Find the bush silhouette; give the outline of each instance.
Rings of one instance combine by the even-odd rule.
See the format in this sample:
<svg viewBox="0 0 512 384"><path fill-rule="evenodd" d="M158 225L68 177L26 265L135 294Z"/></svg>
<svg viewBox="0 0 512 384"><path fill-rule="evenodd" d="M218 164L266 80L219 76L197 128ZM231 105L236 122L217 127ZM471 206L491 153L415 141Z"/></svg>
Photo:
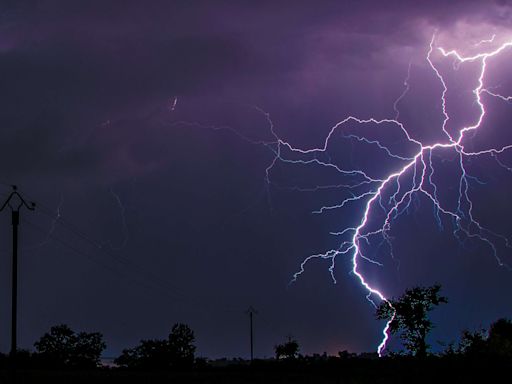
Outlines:
<svg viewBox="0 0 512 384"><path fill-rule="evenodd" d="M278 360L285 358L286 359L293 359L297 357L298 356L299 346L298 342L295 340L289 339L288 341L283 344L279 344L274 347L277 361Z"/></svg>

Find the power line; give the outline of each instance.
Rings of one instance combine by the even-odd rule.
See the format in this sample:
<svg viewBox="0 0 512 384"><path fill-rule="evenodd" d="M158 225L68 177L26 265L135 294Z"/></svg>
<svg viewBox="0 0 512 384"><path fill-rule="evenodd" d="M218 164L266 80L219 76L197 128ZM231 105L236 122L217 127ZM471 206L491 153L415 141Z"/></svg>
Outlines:
<svg viewBox="0 0 512 384"><path fill-rule="evenodd" d="M116 254L111 250L107 249L102 243L94 239L86 233L53 209L38 202L38 208L37 212L51 219L52 223L50 230L46 229L23 218L24 223L43 234L47 240L32 248L37 248L49 244L49 238L69 249L74 253L105 269L128 282L139 285L147 290L160 293L174 301L178 301L197 304L188 308L190 309L210 315L219 312L240 313L240 307L231 305L219 305L213 302L211 297L194 295L184 291L168 281L162 278L141 264ZM58 225L93 248L86 252L78 245L81 243L67 241L56 235L55 229ZM107 262L105 258L99 255L105 256L123 268L121 270Z"/></svg>
<svg viewBox="0 0 512 384"><path fill-rule="evenodd" d="M152 285L146 281L132 277L129 277L129 275L123 274L117 269L106 263L101 259L95 258L68 242L60 238L53 234L48 236L53 240L57 242L75 253L115 274L119 277L131 279L133 283L134 282L153 290L156 288L156 285ZM46 234L46 230L35 224L25 219L22 221L27 224L34 229L42 233ZM167 295L173 299L180 299L174 293L174 295L169 292L168 293L168 289L164 289L159 292Z"/></svg>
<svg viewBox="0 0 512 384"><path fill-rule="evenodd" d="M74 226L65 220L59 219L59 224L92 246L95 252L85 252L81 250L75 245L58 237L55 233L48 234L45 229L25 219L23 221L36 230L55 241L68 248L75 253L104 268L120 277L130 280L143 286L147 289L159 291L174 300L179 300L199 304L194 308L197 310L210 312L219 309L212 307L207 309L204 305L204 300L208 303L211 301L207 298L194 297L185 293L174 285L156 275L143 266L128 259L112 254L98 242L92 239ZM109 259L126 268L124 274L114 267L106 263L104 258L99 258L91 256L96 252L108 257ZM224 311L235 312L240 310L231 307L228 311L225 307ZM139 277L134 277L129 273L130 271Z"/></svg>

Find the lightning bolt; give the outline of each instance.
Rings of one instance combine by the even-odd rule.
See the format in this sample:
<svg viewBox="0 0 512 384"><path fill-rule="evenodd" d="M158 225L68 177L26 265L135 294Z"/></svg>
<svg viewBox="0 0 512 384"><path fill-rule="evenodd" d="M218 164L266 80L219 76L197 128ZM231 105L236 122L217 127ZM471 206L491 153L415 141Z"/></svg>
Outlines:
<svg viewBox="0 0 512 384"><path fill-rule="evenodd" d="M169 101L169 105L168 110L172 112L175 111L177 105L178 99L178 97L176 96L171 100Z"/></svg>
<svg viewBox="0 0 512 384"><path fill-rule="evenodd" d="M478 42L474 44L474 47L477 47L484 44L489 43L493 43L496 37L496 34L494 34L488 39L483 39Z"/></svg>
<svg viewBox="0 0 512 384"><path fill-rule="evenodd" d="M393 257L393 252L390 232L393 221L408 210L417 195L423 195L433 204L438 225L442 229L441 214L451 218L454 224L454 236L462 242L466 239L476 239L487 245L500 266L508 267L499 256L496 242L500 242L506 247L510 247L509 239L485 227L474 217L470 189L470 181L481 182L467 171L467 159L487 155L493 157L499 165L508 170L512 170L498 159L498 155L512 148L512 144L497 148L489 148L478 151L467 150L464 140L482 125L486 112L482 94L510 102L512 97L499 94L484 86L488 61L499 55L512 46L512 41L507 41L496 47L488 47L495 42L495 35L490 39L483 40L473 47L484 46L488 49L468 57L455 50L448 50L437 46L435 33L430 42L426 60L442 89L440 97L442 118L441 131L445 140L427 144L415 138L401 121L398 106L408 93L411 68L409 64L404 90L393 104L395 115L393 119L361 118L350 116L335 124L329 132L322 146L310 149L299 148L278 137L268 114L262 111L267 119L275 141L266 143L276 156L266 170L266 180L270 185L273 167L279 162L296 165L324 167L335 172L341 177L351 181L333 186L316 186L313 190L324 188L344 188L351 195L335 205L324 206L313 212L319 214L332 210L337 210L358 202L363 204L358 224L332 233L344 239L337 248L306 257L300 265L300 270L293 275L291 283L295 282L305 271L306 264L316 259L330 260L329 270L332 280L336 283L334 272L336 257L343 255L351 255L352 273L367 293L367 299L376 307L375 300L385 301L394 310L386 295L365 278L360 267L363 261L383 266L366 255L364 244L369 245L373 239L379 236L388 244ZM453 70L458 70L463 64L470 63L478 65L477 85L472 91L474 102L478 109L478 115L472 124L460 127L454 132L448 127L451 123L447 100L448 86L442 71L436 65L436 60L453 59ZM372 147L401 164L385 176L379 177L357 168L343 168L331 160L328 151L334 140L353 140ZM439 188L434 179L435 169L433 158L438 152L450 150L456 157L460 174L458 181L458 196L456 208L443 205L438 197ZM405 151L400 153L381 140L373 140L360 135L343 133L344 127L370 125L380 128L396 129L403 138ZM382 356L389 338L389 327L394 318L395 312L382 329L382 339L377 348L377 353Z"/></svg>
<svg viewBox="0 0 512 384"><path fill-rule="evenodd" d="M453 224L453 234L462 244L467 240L478 240L489 248L498 265L510 269L498 254L497 242L508 248L512 248L508 238L485 227L474 217L473 210L474 205L470 197L470 182L484 183L468 172L467 162L480 156L490 156L503 169L512 172L512 168L501 161L498 156L512 148L512 144L475 151L467 150L465 141L482 126L486 112L483 95L511 103L512 97L495 92L495 87L485 86L485 78L488 61L498 56L512 46L512 40L497 44L496 35L472 45L473 49L482 49L477 54L467 56L456 50L448 50L436 45L436 33L429 43L425 59L429 68L441 87L440 102L442 121L439 129L443 139L433 143L425 143L415 137L400 119L399 105L409 94L412 64L409 63L403 91L393 103L394 117L386 119L347 117L335 124L330 130L321 146L307 149L296 147L279 136L269 113L256 106L252 107L264 117L272 137L268 140L255 140L228 126L205 125L199 122L175 121L170 126L176 125L230 131L242 140L254 145L264 145L274 155L265 170L265 188L270 202L270 185L281 189L285 188L296 191L316 191L333 189L346 191L350 195L336 204L323 206L312 212L318 214L341 209L354 204L362 204L356 225L345 227L330 234L342 239L336 248L308 256L301 262L299 270L293 274L290 284L294 283L305 272L307 264L315 260L328 260L331 279L336 284L335 267L337 256L349 256L352 264L351 272L366 292L366 299L376 308L376 300L387 303L394 313L382 329L382 338L376 349L379 356L383 355L390 336L389 329L396 314L386 294L367 279L361 270L363 262L383 267L382 263L369 257L365 249L379 236L388 247L391 258L395 257L390 232L394 221L409 210L415 199L422 195L434 206L434 217L440 230L444 229L441 217L445 216L451 219ZM448 95L449 88L443 72L435 63L451 59L454 72L467 63L477 64L477 81L472 93L478 113L473 123L453 130L450 126L453 121L449 113ZM342 167L333 160L329 150L336 140L347 140L371 147L399 164L382 176L375 175L363 169ZM333 172L344 181L338 183L311 187L297 186L285 186L274 181L272 176L274 169L281 162L292 166L319 167ZM458 196L456 207L449 207L438 198L442 188L436 184L434 157L444 157L447 150L455 156L460 174L458 178ZM379 129L394 130L401 136L401 147L398 151L395 145L351 132L347 133L345 128L362 127L369 125Z"/></svg>
<svg viewBox="0 0 512 384"><path fill-rule="evenodd" d="M411 71L412 61L410 61L408 67L407 76L405 80L404 81L404 90L400 96L396 99L393 105L393 108L395 112L395 116L394 119L398 121L400 113L398 107L398 106L400 102L406 95L409 92L410 88L409 82L410 80Z"/></svg>

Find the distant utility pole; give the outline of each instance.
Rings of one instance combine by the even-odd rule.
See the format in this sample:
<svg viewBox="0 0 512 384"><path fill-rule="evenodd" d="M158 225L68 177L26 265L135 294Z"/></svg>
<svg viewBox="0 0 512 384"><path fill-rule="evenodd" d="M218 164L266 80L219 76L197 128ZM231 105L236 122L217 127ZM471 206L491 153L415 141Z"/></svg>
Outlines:
<svg viewBox="0 0 512 384"><path fill-rule="evenodd" d="M250 357L252 363L254 357L253 348L253 315L258 313L251 305L246 312L248 315L249 313L250 325Z"/></svg>
<svg viewBox="0 0 512 384"><path fill-rule="evenodd" d="M12 186L13 190L6 200L0 208L0 212L9 207L11 211L12 223L12 273L11 322L11 345L10 356L12 360L13 368L17 349L17 290L18 274L17 270L18 264L18 231L20 215L19 210L24 207L31 211L35 209L35 203L31 202L28 204L19 193L16 186Z"/></svg>

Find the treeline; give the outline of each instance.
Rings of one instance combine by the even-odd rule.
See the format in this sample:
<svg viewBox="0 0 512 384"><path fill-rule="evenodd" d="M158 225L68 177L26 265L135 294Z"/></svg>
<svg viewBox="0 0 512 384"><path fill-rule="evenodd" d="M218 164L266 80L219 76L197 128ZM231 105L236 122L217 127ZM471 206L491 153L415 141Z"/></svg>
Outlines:
<svg viewBox="0 0 512 384"><path fill-rule="evenodd" d="M34 344L35 351L19 350L16 357L18 367L24 369L93 369L101 367L101 356L106 346L101 333L74 332L68 325L59 325L53 327ZM195 356L195 338L192 329L184 324L175 324L166 339L143 340L135 347L123 350L119 357L114 359L114 363L119 369L138 370L188 370L213 366L245 365L248 361L241 359L228 360L222 359L210 362ZM464 331L459 342L448 346L444 351L435 355L430 353L431 357L451 359L456 358L487 360L512 360L512 322L507 319L500 319L491 324L489 330ZM285 342L275 346L275 362L290 365L310 365L332 363L339 361L374 360L378 358L376 353L355 354L348 351L340 351L336 357L323 354L303 355L299 353L300 347L296 340L289 339ZM417 358L411 353L401 352L390 353L387 357L392 359L402 357ZM7 367L9 363L8 355L0 355L0 366ZM271 362L257 361L256 365L260 365Z"/></svg>
<svg viewBox="0 0 512 384"><path fill-rule="evenodd" d="M102 367L101 356L106 347L102 333L75 332L68 325L62 324L53 327L38 340L34 344L35 351L18 350L16 356L16 367L28 369L75 369L84 370ZM126 349L114 360L114 364L121 368L145 370L158 369L170 369L187 370L204 363L204 359L195 358L195 336L190 327L185 324L178 323L173 326L167 338L162 340L141 340L139 344L133 348ZM0 357L0 367L7 368L11 363L11 357L3 354Z"/></svg>
<svg viewBox="0 0 512 384"><path fill-rule="evenodd" d="M428 358L440 359L444 361L468 360L481 361L507 361L512 363L512 321L503 318L493 322L488 330L463 331L458 343L452 343L443 351L433 355L426 340L433 325L427 314L437 306L447 303L447 298L440 295L441 285L435 285L430 287L417 287L406 290L401 297L384 302L376 309L376 318L390 320L390 332L399 336L405 349L387 353L385 360L400 359L413 359L420 362ZM102 333L75 332L68 325L58 325L53 327L34 343L34 351L19 350L16 355L16 367L20 369L88 370L104 367L101 361L101 356L106 347ZM247 361L241 359L209 361L196 357L195 334L187 324L177 323L172 327L168 336L164 339L141 340L137 346L126 349L113 361L116 369L146 371L150 370L169 371L186 371L232 365L247 365ZM253 366L315 366L328 364L332 366L341 363L376 360L377 356L374 352L358 355L345 351L339 352L337 356L319 355L305 356L300 354L300 344L290 337L287 341L274 347L275 359L254 361ZM6 368L13 361L6 355L0 355L0 368Z"/></svg>

